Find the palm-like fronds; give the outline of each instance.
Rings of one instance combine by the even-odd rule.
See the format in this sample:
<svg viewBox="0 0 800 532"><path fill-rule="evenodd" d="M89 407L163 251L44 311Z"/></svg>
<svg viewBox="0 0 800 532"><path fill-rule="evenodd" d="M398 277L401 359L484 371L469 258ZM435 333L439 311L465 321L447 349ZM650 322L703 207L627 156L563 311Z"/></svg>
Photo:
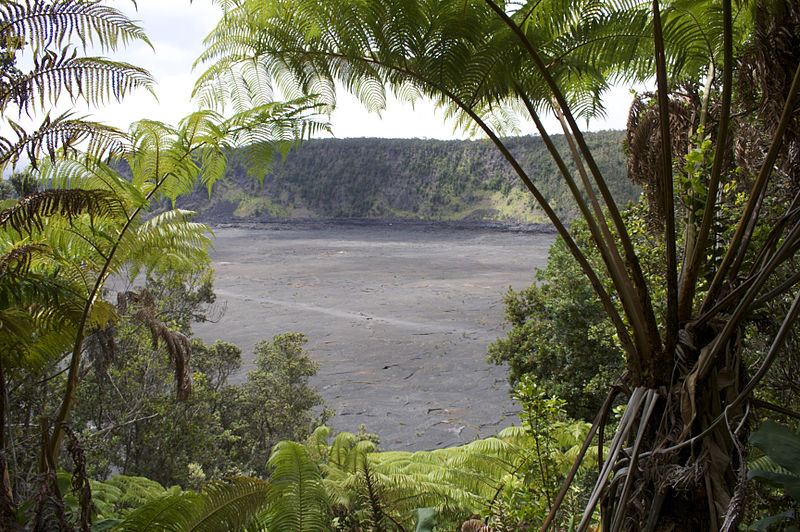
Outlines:
<svg viewBox="0 0 800 532"><path fill-rule="evenodd" d="M13 248L5 253L0 259L0 279L8 272L16 276L27 273L33 259L36 255L46 253L50 248L44 243L39 242L37 243L26 243Z"/></svg>
<svg viewBox="0 0 800 532"><path fill-rule="evenodd" d="M138 88L144 88L153 92L151 75L144 69L127 63L115 61L100 57L79 57L76 50L71 51L67 48L58 52L49 50L34 59L33 68L29 73L18 75L5 75L0 84L0 114L5 114L11 103L21 112L30 114L38 109L44 108L46 104L54 105L57 99L66 94L74 102L80 97L92 105L101 105L111 100L120 100L128 93Z"/></svg>
<svg viewBox="0 0 800 532"><path fill-rule="evenodd" d="M304 446L296 442L282 441L273 448L268 464L275 469L270 478L274 489L269 498L270 508L265 520L269 529L291 532L320 531L327 530L329 526L328 501L318 466L313 462Z"/></svg>
<svg viewBox="0 0 800 532"><path fill-rule="evenodd" d="M537 458L531 450L534 446L533 438L528 431L520 427L509 427L497 436L475 441L465 445L431 451L409 452L400 451L376 452L373 442L361 441L351 433L339 433L330 445L326 444L330 431L323 427L318 429L306 445L319 460L324 477L323 481L336 515L346 515L348 520L368 528L377 526L378 521L390 529L399 524L406 529L410 526L414 508L434 507L441 522L456 522L473 513L488 513L490 504L502 494L510 494L519 485L525 485L530 469L538 467ZM556 423L551 435L558 452L546 458L558 475L565 475L588 428L587 423ZM584 464L584 469L591 467L597 456L593 453Z"/></svg>
<svg viewBox="0 0 800 532"><path fill-rule="evenodd" d="M200 493L188 492L169 494L144 505L127 515L125 519L115 530L130 532L154 530L212 532L220 530L244 530L266 506L273 489L269 483L256 479L240 477L210 482L204 486Z"/></svg>
<svg viewBox="0 0 800 532"><path fill-rule="evenodd" d="M74 287L52 274L27 272L24 276L4 275L0 281L0 346L6 371L16 378L21 369L34 373L47 364L59 359L71 345L74 338L74 326L79 319L83 305L81 297L73 291ZM107 306L99 305L93 312L93 323L105 322L114 313Z"/></svg>
<svg viewBox="0 0 800 532"><path fill-rule="evenodd" d="M63 95L67 95L74 101L80 97L91 104L101 104L112 99L119 99L132 90L142 87L152 91L152 78L145 69L99 57L79 57L76 49L66 42L77 37L85 47L91 44L112 50L133 40L149 42L141 28L117 10L92 0L32 0L18 1L10 0L0 4L0 34L8 58L0 73L0 116L8 117L14 110L20 114L40 111ZM94 156L107 152L119 152L124 144L124 135L112 128L66 113L53 119L48 112L42 124L32 134L9 118L7 122L17 138L13 140L0 136L0 170L10 163L14 165L24 152L33 166L44 152L53 160L58 152L67 154L81 147ZM26 57L30 53L31 72L23 73L14 65L20 52Z"/></svg>
<svg viewBox="0 0 800 532"><path fill-rule="evenodd" d="M29 232L35 229L42 231L45 219L57 215L69 220L82 214L87 213L92 216L119 216L122 212L122 205L116 197L108 191L98 190L70 189L72 190L48 190L36 193L21 199L13 207L0 211L0 229L9 226L19 233Z"/></svg>
<svg viewBox="0 0 800 532"><path fill-rule="evenodd" d="M115 128L81 118L67 112L54 118L47 115L36 131L30 132L11 120L7 121L17 138L13 140L5 137L0 137L0 168L4 168L10 163L15 164L24 153L35 168L40 157L45 154L53 161L57 155L67 156L77 154L79 148L95 158L100 158L105 154L117 154L123 152L126 146L126 136Z"/></svg>
<svg viewBox="0 0 800 532"><path fill-rule="evenodd" d="M202 495L188 491L168 495L158 498L138 508L127 515L125 520L118 526L118 530L130 532L151 530L178 531L187 530L187 522L194 519L193 517L204 504Z"/></svg>
<svg viewBox="0 0 800 532"><path fill-rule="evenodd" d="M55 251L58 245L48 237L48 231L60 225L45 222L57 218L76 223L85 216L97 219L119 216L122 211L120 203L108 192L79 190L51 191L38 192L23 199L10 208L0 212L0 228L3 232L0 284L0 341L6 368L15 373L20 369L35 371L45 364L61 357L74 338L74 327L79 321L85 301L80 278L70 278L59 256L63 250ZM105 323L115 314L107 305L97 304L87 316L87 323L98 325Z"/></svg>
<svg viewBox="0 0 800 532"><path fill-rule="evenodd" d="M21 1L7 0L0 7L0 33L13 36L22 42L30 43L37 51L53 45L61 47L63 43L77 37L83 45L98 45L107 49L116 49L120 44L124 45L135 40L149 41L143 30L118 10L98 3L84 0L27 0Z"/></svg>

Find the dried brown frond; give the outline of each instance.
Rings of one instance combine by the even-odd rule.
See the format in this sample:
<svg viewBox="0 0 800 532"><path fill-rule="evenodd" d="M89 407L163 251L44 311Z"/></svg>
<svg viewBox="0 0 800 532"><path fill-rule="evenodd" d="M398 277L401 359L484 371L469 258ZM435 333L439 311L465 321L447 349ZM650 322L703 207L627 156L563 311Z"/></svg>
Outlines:
<svg viewBox="0 0 800 532"><path fill-rule="evenodd" d="M191 394L191 372L189 364L192 352L189 339L181 333L170 329L161 321L157 318L155 301L149 291L144 289L139 292L126 292L118 294L118 306L121 312L125 313L131 305L135 305L137 310L131 314L132 318L144 324L150 331L153 342L153 348L157 349L159 341L163 341L169 355L171 363L175 370L175 379L178 399L182 401L188 400Z"/></svg>
<svg viewBox="0 0 800 532"><path fill-rule="evenodd" d="M56 482L56 473L53 469L46 472L39 474L36 481L39 483L40 488L36 498L36 502L31 529L35 532L48 532L52 531L65 532L69 531L63 502L58 494L53 493Z"/></svg>
<svg viewBox="0 0 800 532"><path fill-rule="evenodd" d="M760 163L765 159L767 148L762 139L763 131L759 129L756 125L748 121L735 121L732 125L733 149L734 162L736 166L742 169L743 182L739 185L745 190L750 190L752 187L752 181L757 174L760 168Z"/></svg>
<svg viewBox="0 0 800 532"><path fill-rule="evenodd" d="M756 16L752 38L743 51L737 70L737 89L743 108L756 110L761 131L757 138L770 138L780 121L785 99L791 85L795 69L800 60L800 4L792 0L761 0L755 12ZM782 178L800 187L800 101L796 101L792 120L784 136L778 166L778 174ZM763 156L755 160L761 162Z"/></svg>
<svg viewBox="0 0 800 532"><path fill-rule="evenodd" d="M18 276L23 275L29 270L34 255L48 252L50 248L45 243L38 242L36 243L26 244L13 249L0 257L0 278L8 273Z"/></svg>
<svg viewBox="0 0 800 532"><path fill-rule="evenodd" d="M72 486L73 494L77 495L81 511L80 516L79 524L81 532L90 532L89 526L94 507L89 479L86 469L86 460L85 453L76 434L70 427L66 426L64 429L68 439L67 444L67 449L73 461Z"/></svg>
<svg viewBox="0 0 800 532"><path fill-rule="evenodd" d="M115 361L117 357L116 328L111 321L106 327L94 329L87 340L87 353L98 375L104 375L109 365Z"/></svg>
<svg viewBox="0 0 800 532"><path fill-rule="evenodd" d="M11 208L0 211L0 227L5 227L9 225L17 232L29 232L35 229L40 230L44 227L45 219L52 216L63 216L70 220L84 213L88 213L92 216L117 216L124 212L122 202L108 191L98 190L70 189L60 189L37 192L23 198Z"/></svg>
<svg viewBox="0 0 800 532"><path fill-rule="evenodd" d="M649 199L651 223L659 228L663 225L664 217L662 196L666 192L662 189L664 181L661 177L660 118L656 103L656 95L652 93L644 93L636 96L629 111L626 135L626 144L628 153L627 166L627 175L630 180L643 188ZM669 106L670 133L672 150L676 156L673 162L674 167L682 169L685 164L685 155L688 151L696 120L700 111L700 100L696 90L692 87L687 87L679 92L675 91L670 95Z"/></svg>

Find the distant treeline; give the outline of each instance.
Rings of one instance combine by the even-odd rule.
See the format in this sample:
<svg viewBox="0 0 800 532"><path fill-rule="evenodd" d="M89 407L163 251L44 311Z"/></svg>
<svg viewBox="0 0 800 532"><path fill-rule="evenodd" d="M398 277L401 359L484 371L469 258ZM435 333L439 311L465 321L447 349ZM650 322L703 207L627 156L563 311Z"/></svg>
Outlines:
<svg viewBox="0 0 800 532"><path fill-rule="evenodd" d="M283 217L302 218L399 218L433 220L501 220L529 222L545 221L543 213L504 159L490 143L482 141L362 138L358 139L321 139L308 141L282 161L277 159L273 173L264 176L263 185L259 183L259 176L248 176L245 168L233 158L223 183L217 185L210 198L204 189L184 202L185 207L198 211L204 219ZM539 137L528 136L507 139L507 144L559 215L569 217L577 214L566 185ZM640 190L626 179L622 131L588 133L586 139L616 199L624 203L638 200ZM574 168L563 135L553 138L570 166Z"/></svg>

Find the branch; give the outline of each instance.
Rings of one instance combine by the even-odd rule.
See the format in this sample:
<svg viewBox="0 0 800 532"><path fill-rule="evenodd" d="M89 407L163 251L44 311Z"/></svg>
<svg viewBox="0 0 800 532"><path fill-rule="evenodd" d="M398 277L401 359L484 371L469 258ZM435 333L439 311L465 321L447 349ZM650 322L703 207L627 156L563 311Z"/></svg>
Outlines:
<svg viewBox="0 0 800 532"><path fill-rule="evenodd" d="M784 407L779 406L769 402L758 399L752 399L753 406L762 408L770 410L792 417L796 419L800 419L800 413L794 411Z"/></svg>
<svg viewBox="0 0 800 532"><path fill-rule="evenodd" d="M577 124L562 93L553 79L539 55L518 25L492 0L485 0L490 7L513 32L519 39L547 84L552 94L562 111L572 131L612 218L625 252L626 262L631 273L636 295L636 305L640 308L636 315L628 315L632 324L644 323L639 332L642 337L646 338L649 344L648 354L661 353L661 342L646 283L636 254L618 209Z"/></svg>
<svg viewBox="0 0 800 532"><path fill-rule="evenodd" d="M669 93L661 18L658 0L653 0L653 17L655 56L658 94L659 119L661 142L661 170L663 211L665 216L666 278L667 288L667 306L665 347L666 353L672 354L677 340L678 322L678 300L677 267L675 232L674 191L672 172L672 153L670 135Z"/></svg>
<svg viewBox="0 0 800 532"><path fill-rule="evenodd" d="M708 292L702 306L701 310L712 304L722 287L723 281L726 277L728 268L737 253L745 253L747 246L740 246L747 227L754 212L762 191L766 186L773 169L774 164L777 159L783 136L789 124L793 119L794 100L800 90L800 62L796 69L792 84L789 90L779 123L773 136L770 148L762 165L755 183L750 193L748 202L738 224L734 236L709 288ZM731 277L737 272L731 271Z"/></svg>
<svg viewBox="0 0 800 532"><path fill-rule="evenodd" d="M552 523L574 478L593 439L595 434L603 421L608 415L614 400L619 391L619 380L612 388L595 418L582 446L575 459L572 467L566 476L564 481L550 511L539 532L545 532Z"/></svg>
<svg viewBox="0 0 800 532"><path fill-rule="evenodd" d="M616 267L622 262L618 254L612 255L610 249L616 251L613 240L607 245L599 235L597 224L588 209L567 167L543 125L530 100L517 83L516 87L547 148L565 180L573 195L579 208L585 219L608 270L613 279L623 281L624 277ZM597 286L591 282L607 313L614 324L623 347L630 359L639 364L639 358L635 355L647 345L641 338L637 338L637 345L638 351L634 348L627 330L609 296L603 288ZM623 298L622 301L627 310L631 311L630 302ZM580 164L580 160L576 160L576 164ZM605 222L602 218L601 225ZM633 329L635 335L637 329ZM640 372L641 368L636 368Z"/></svg>
<svg viewBox="0 0 800 532"><path fill-rule="evenodd" d="M701 265L706 255L706 247L715 215L715 209L721 173L725 157L729 128L731 104L733 60L731 0L723 0L723 47L724 51L723 78L723 87L720 122L716 149L709 183L701 226L690 256L683 259L689 263L685 269L678 299L678 320L683 321L689 319L692 310L697 280L701 269ZM707 102L704 101L703 120L705 120Z"/></svg>

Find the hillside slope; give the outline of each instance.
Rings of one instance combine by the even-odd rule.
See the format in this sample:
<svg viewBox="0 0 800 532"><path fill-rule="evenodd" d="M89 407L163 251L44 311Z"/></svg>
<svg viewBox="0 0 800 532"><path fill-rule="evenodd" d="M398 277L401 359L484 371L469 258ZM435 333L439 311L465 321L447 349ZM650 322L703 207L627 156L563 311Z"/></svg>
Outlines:
<svg viewBox="0 0 800 532"><path fill-rule="evenodd" d="M494 146L485 141L443 141L439 140L362 138L358 139L317 139L308 142L289 154L284 162L277 161L274 172L264 177L263 186L253 177L247 177L245 168L234 160L230 164L225 180L217 186L210 198L205 191L199 191L182 205L197 211L206 220L276 218L400 218L426 220L485 220L531 222L546 221L541 210ZM540 137L509 138L507 144L560 216L571 217L577 214L567 188ZM608 131L587 134L587 141L608 181L613 195L622 203L638 200L639 190L626 179L623 149L623 132ZM554 140L563 153L567 153L563 136L556 136Z"/></svg>

